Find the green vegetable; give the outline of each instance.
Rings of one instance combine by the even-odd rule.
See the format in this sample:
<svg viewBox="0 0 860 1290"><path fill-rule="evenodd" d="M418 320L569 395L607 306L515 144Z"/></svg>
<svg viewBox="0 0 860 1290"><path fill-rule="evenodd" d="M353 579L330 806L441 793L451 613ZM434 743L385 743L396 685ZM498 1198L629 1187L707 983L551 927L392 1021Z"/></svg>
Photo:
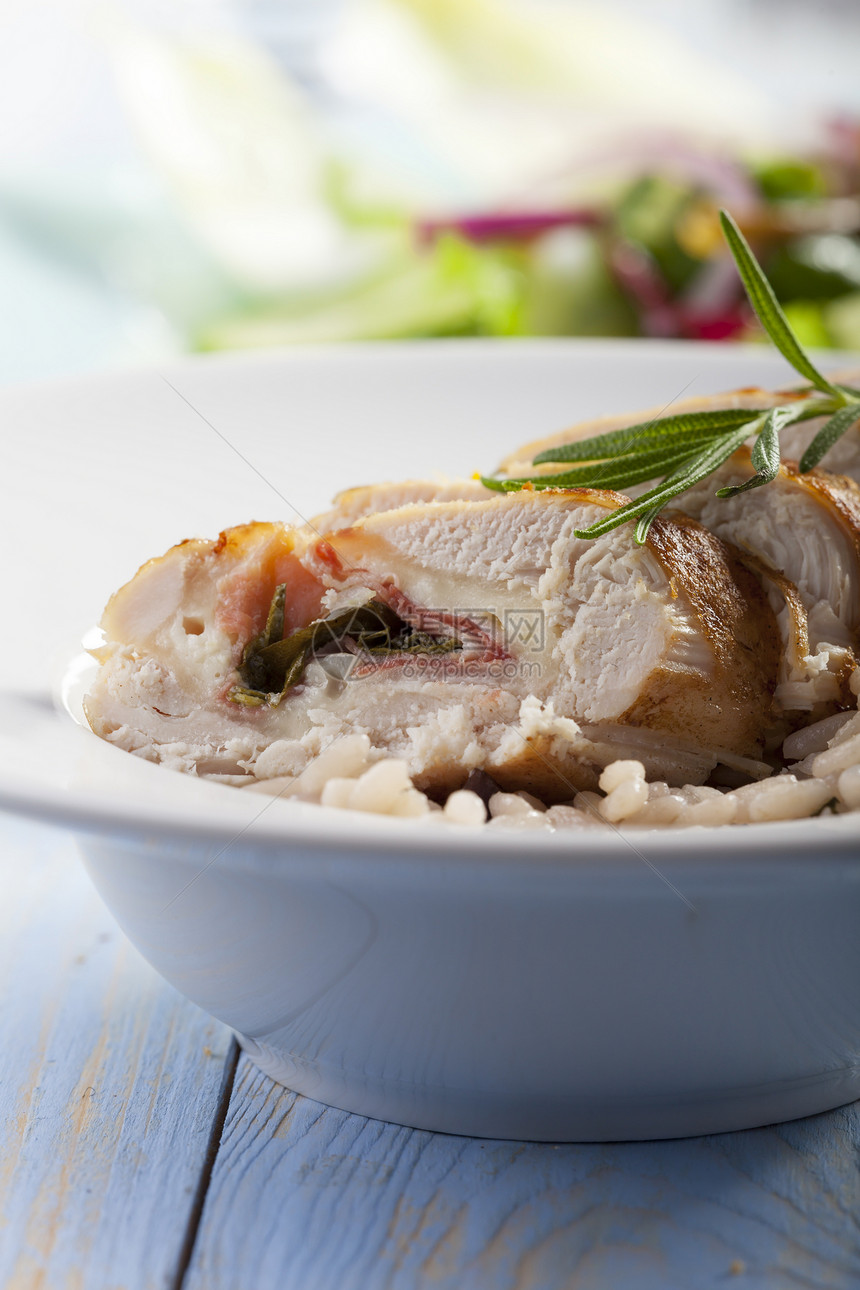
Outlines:
<svg viewBox="0 0 860 1290"><path fill-rule="evenodd" d="M773 250L767 261L768 278L777 296L783 301L824 301L838 298L860 289L860 242L855 238L839 233L819 233L794 238Z"/></svg>
<svg viewBox="0 0 860 1290"><path fill-rule="evenodd" d="M860 290L838 300L830 302L825 306L824 321L835 347L849 349L860 350Z"/></svg>
<svg viewBox="0 0 860 1290"><path fill-rule="evenodd" d="M699 259L689 254L679 242L676 233L685 216L700 197L699 190L686 184L680 184L660 175L650 174L638 179L622 197L614 214L614 226L625 240L644 249L654 261L664 282L674 296L688 287L701 267Z"/></svg>
<svg viewBox="0 0 860 1290"><path fill-rule="evenodd" d="M827 186L824 175L819 166L805 160L792 158L778 158L758 166L756 176L763 195L767 200L775 202L800 199L818 199L826 196Z"/></svg>
<svg viewBox="0 0 860 1290"><path fill-rule="evenodd" d="M374 599L359 607L353 607L314 622L283 637L286 585L282 584L275 591L264 630L246 645L238 671L242 684L233 687L228 696L231 701L244 706L278 705L297 683L311 658L339 645L347 639L360 649L374 655L396 654L443 653L461 648L460 642L454 637L438 638L414 628L400 619L390 607Z"/></svg>
<svg viewBox="0 0 860 1290"><path fill-rule="evenodd" d="M663 481L637 499L613 511L576 536L593 539L630 520L637 519L636 542L644 544L651 522L670 501L717 470L747 439L755 437L751 461L756 473L741 485L717 491L723 498L773 481L780 465L779 434L787 425L827 414L830 418L804 454L802 469L809 469L860 417L860 391L833 384L820 372L802 348L753 253L731 216L723 210L720 214L723 231L749 299L768 336L790 363L816 389L771 409L723 409L670 416L548 450L533 458L536 465L552 461L582 464L564 473L515 479L483 478L486 487L502 492L515 491L526 485L539 489L566 487L623 488L663 475Z"/></svg>
<svg viewBox="0 0 860 1290"><path fill-rule="evenodd" d="M833 346L832 337L827 327L821 301L793 299L787 302L784 307L785 315L795 335L804 347L829 348Z"/></svg>
<svg viewBox="0 0 860 1290"><path fill-rule="evenodd" d="M506 335L520 333L524 291L523 254L518 248L478 247L452 233L444 235L429 250L402 247L391 254L384 269L349 287L274 302L258 303L233 314L211 320L195 339L199 349L249 348L296 343L327 343L348 340L396 339L413 336Z"/></svg>

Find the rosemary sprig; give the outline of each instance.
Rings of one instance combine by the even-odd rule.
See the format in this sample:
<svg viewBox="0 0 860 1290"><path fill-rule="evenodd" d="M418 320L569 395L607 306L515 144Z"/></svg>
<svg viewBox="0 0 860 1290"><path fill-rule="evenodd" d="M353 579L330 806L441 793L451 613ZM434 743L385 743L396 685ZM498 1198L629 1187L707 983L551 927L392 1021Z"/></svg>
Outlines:
<svg viewBox="0 0 860 1290"><path fill-rule="evenodd" d="M731 215L720 211L721 227L752 307L774 345L812 387L807 394L770 409L731 408L676 414L546 450L533 458L535 465L557 462L574 467L558 474L514 478L483 477L484 486L500 492L518 491L524 487L539 489L579 488L622 489L663 476L661 482L640 497L610 512L576 536L590 540L636 518L636 542L645 543L651 522L669 502L716 471L747 439L754 438L751 457L754 474L740 485L718 489L716 496L729 497L772 482L780 469L780 432L789 425L825 415L829 418L807 448L800 463L802 471L810 470L845 432L860 419L860 391L832 383L817 369L798 341L762 269Z"/></svg>

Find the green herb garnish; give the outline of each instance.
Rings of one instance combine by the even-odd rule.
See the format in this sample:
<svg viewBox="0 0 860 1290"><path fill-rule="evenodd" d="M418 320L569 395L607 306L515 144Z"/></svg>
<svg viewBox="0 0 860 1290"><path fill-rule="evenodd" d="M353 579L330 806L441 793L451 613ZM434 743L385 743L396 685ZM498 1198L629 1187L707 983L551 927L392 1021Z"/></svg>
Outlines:
<svg viewBox="0 0 860 1290"><path fill-rule="evenodd" d="M644 544L651 522L669 502L716 471L746 441L753 437L752 464L755 473L741 485L720 489L716 496L725 497L767 484L776 477L780 464L779 432L789 425L823 416L830 418L806 449L800 464L801 471L811 470L840 437L860 419L860 391L830 382L813 364L796 337L762 269L732 217L725 210L719 213L724 235L751 304L767 334L789 363L810 382L812 389L772 409L720 409L671 415L548 450L534 457L534 465L557 462L574 467L562 473L516 478L482 477L485 487L507 493L523 489L595 488L620 490L662 476L662 481L640 497L611 512L575 536L592 539L636 518L636 542Z"/></svg>
<svg viewBox="0 0 860 1290"><path fill-rule="evenodd" d="M372 599L362 606L349 608L296 630L284 637L284 610L286 585L282 584L275 590L264 630L246 645L238 670L241 684L233 687L227 697L233 702L245 706L277 705L297 683L310 659L340 649L347 640L359 650L373 655L435 653L444 653L461 648L461 642L453 637L438 638L410 626L382 601Z"/></svg>

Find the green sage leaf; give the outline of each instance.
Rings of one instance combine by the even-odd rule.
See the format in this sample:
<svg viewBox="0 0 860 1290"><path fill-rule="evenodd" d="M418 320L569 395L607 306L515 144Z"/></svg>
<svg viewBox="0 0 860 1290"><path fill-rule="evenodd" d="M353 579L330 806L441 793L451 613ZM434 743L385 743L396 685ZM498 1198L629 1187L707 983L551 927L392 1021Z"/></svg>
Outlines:
<svg viewBox="0 0 860 1290"><path fill-rule="evenodd" d="M256 707L266 703L275 708L299 682L308 664L316 653L325 652L347 639L364 651L377 655L397 653L428 654L446 653L463 647L456 637L438 638L407 625L387 604L375 599L317 620L279 639L275 638L284 625L285 587L279 587L275 592L264 630L246 646L238 672L242 684L233 687L228 696L231 701L244 706Z"/></svg>

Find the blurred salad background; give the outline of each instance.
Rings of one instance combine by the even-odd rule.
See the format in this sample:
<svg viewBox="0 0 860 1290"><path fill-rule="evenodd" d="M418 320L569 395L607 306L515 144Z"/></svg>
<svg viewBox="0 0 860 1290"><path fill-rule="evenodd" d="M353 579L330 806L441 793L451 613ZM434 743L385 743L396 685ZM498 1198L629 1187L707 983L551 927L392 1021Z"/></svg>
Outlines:
<svg viewBox="0 0 860 1290"><path fill-rule="evenodd" d="M809 344L860 350L860 7L851 0L695 0L265 0L0 0L5 6L0 62L0 380L25 379L194 351L378 338L564 335L748 339L757 335L717 229L716 210L725 204L746 231L803 341Z"/></svg>

